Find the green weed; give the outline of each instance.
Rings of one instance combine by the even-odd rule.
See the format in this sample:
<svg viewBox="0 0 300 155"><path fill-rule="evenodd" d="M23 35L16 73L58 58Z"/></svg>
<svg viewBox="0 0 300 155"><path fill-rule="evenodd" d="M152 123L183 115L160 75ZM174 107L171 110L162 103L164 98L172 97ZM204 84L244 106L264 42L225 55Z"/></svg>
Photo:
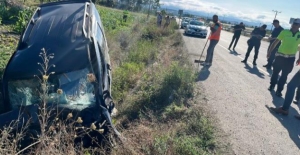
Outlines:
<svg viewBox="0 0 300 155"><path fill-rule="evenodd" d="M158 45L154 43L149 42L149 41L142 40L138 42L137 43L133 50L129 53L128 60L129 62L142 63L146 65L153 63L154 60L155 62L158 53L159 51Z"/></svg>
<svg viewBox="0 0 300 155"><path fill-rule="evenodd" d="M168 68L163 68L162 66L158 66L154 72L150 72L142 76L142 81L147 81L140 85L139 92L140 97L126 108L124 110L125 115L129 117L130 121L136 119L140 117L140 111L153 111L155 116L159 119L161 119L162 115L165 111L168 106L172 104L176 104L180 106L183 101L193 96L193 88L195 77L194 73L191 69L178 65L180 64L175 62Z"/></svg>
<svg viewBox="0 0 300 155"><path fill-rule="evenodd" d="M20 11L18 8L11 7L7 7L2 3L0 3L0 17L1 17L3 21L11 21L11 17L14 16L18 15L19 10Z"/></svg>
<svg viewBox="0 0 300 155"><path fill-rule="evenodd" d="M113 75L113 79L112 92L115 99L116 100L118 101L124 98L127 93L126 92L130 89L131 89L135 86L136 82L139 78L139 74L143 68L143 65L141 64L136 63L132 62L127 62L129 63L125 63L119 67L114 70Z"/></svg>
<svg viewBox="0 0 300 155"><path fill-rule="evenodd" d="M106 30L111 31L120 29L129 27L130 26L131 26L134 21L134 18L132 14L128 12L127 14L127 18L126 23L123 19L123 12L120 10L116 10L112 11L110 10L112 9L101 6L97 6L97 8L101 17L101 19Z"/></svg>
<svg viewBox="0 0 300 155"><path fill-rule="evenodd" d="M17 16L13 16L9 17L12 19L16 19L16 22L14 26L13 25L13 30L19 34L21 34L27 25L28 22L32 15L33 15L34 11L35 8L26 8L26 9L19 11Z"/></svg>

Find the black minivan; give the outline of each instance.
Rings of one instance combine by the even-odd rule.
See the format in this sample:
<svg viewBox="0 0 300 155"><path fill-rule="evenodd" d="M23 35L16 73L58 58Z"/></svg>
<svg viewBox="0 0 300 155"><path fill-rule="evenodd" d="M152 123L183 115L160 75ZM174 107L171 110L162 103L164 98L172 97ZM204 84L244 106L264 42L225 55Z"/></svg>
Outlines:
<svg viewBox="0 0 300 155"><path fill-rule="evenodd" d="M20 38L17 48L8 63L4 72L2 80L2 93L4 112L0 116L0 128L9 124L12 120L21 119L20 123L24 123L30 120L29 130L33 130L38 132L39 116L39 108L42 102L41 97L41 93L44 89L43 80L47 80L46 86L47 90L46 104L49 111L51 111L51 118L69 119L70 114L75 121L80 117L83 122L79 125L89 127L93 124L104 132L94 136L98 136L98 140L103 139L103 136L111 131L118 134L111 121L111 116L114 106L111 95L111 75L109 51L101 18L93 2L87 0L67 1L53 2L40 5L36 10ZM84 141L86 146L90 146L91 140L84 139L90 136L81 137L80 141Z"/></svg>

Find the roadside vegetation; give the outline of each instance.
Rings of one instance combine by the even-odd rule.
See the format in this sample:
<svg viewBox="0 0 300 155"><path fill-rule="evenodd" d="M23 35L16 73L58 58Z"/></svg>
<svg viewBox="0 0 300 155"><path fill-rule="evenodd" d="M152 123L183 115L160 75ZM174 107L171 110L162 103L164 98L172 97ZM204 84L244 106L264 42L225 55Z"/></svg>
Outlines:
<svg viewBox="0 0 300 155"><path fill-rule="evenodd" d="M211 122L203 113L199 101L194 100L195 94L195 85L196 75L185 51L186 50L181 35L177 30L178 26L174 19L166 29L156 27L156 19L154 15L147 19L147 15L108 8L101 6L97 6L104 26L110 52L113 79L112 84L112 94L113 98L116 103L117 115L113 117L113 121L124 138L123 144L114 148L111 153L120 155L137 154L153 155L151 154L189 155L222 154L221 150L216 138L216 131ZM31 15L34 9L33 2L28 2L32 7L23 11L11 11L10 8L0 9L0 17L2 17L2 24L0 24L0 68L2 71L16 47L19 36ZM44 142L32 151L35 153L52 154L73 154L78 149L71 145L74 135L61 132L59 137L51 138L44 136L44 139L38 139ZM19 152L17 143L23 136L15 137L11 142L11 138L5 137L7 132L1 132L0 154L15 154ZM83 149L80 154L93 154L94 150ZM127 18L126 23L123 19L123 13L127 13ZM69 127L61 126L65 129Z"/></svg>

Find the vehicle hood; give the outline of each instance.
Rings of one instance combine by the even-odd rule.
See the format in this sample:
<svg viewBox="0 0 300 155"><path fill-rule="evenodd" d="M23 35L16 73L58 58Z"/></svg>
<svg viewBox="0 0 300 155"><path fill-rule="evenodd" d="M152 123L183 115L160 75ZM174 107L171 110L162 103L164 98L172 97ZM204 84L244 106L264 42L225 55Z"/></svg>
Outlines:
<svg viewBox="0 0 300 155"><path fill-rule="evenodd" d="M207 30L207 27L205 26L192 25L188 25L189 28L193 29L206 30Z"/></svg>

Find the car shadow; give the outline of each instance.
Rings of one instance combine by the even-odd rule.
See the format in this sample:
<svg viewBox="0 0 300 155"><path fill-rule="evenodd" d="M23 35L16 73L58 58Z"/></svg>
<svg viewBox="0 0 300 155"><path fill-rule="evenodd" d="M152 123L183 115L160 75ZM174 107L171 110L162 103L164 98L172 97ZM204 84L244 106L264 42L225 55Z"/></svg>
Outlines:
<svg viewBox="0 0 300 155"><path fill-rule="evenodd" d="M257 67L256 66L250 67L246 62L245 65L245 70L246 68L248 72L252 74L254 74L263 79L264 79L264 77L265 75L259 71Z"/></svg>
<svg viewBox="0 0 300 155"><path fill-rule="evenodd" d="M204 81L209 77L210 73L209 68L211 67L209 66L203 66L198 73L198 78L197 76L196 82L203 81Z"/></svg>
<svg viewBox="0 0 300 155"><path fill-rule="evenodd" d="M274 117L278 119L278 121L283 125L281 126L285 127L289 134L290 139L296 144L299 149L300 149L300 138L299 140L300 133L300 129L299 131L300 125L300 121L293 117L297 114L297 112L294 108L290 107L289 111L289 115L287 116L283 116L285 115L278 114L270 110L270 106L269 108L266 104L266 107ZM275 100L276 103L274 103L272 104L277 104L277 101ZM282 101L281 105L283 103ZM277 106L275 107L280 107L278 106Z"/></svg>
<svg viewBox="0 0 300 155"><path fill-rule="evenodd" d="M242 54L240 54L235 50L233 50L229 49L231 55L232 54L236 56L240 55Z"/></svg>

